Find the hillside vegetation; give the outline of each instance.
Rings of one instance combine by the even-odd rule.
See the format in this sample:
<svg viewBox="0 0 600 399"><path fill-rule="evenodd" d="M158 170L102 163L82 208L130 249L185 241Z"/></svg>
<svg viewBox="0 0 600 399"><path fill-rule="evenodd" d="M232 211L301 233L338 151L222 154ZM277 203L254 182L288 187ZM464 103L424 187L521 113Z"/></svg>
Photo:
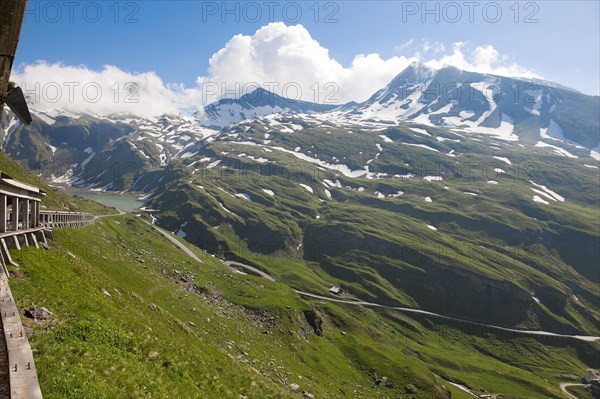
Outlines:
<svg viewBox="0 0 600 399"><path fill-rule="evenodd" d="M340 286L353 297L382 304L415 307L444 314L504 325L559 332L599 335L600 317L596 304L600 301L600 276L597 265L600 234L597 184L598 170L584 165L593 160L573 159L537 152L485 136L467 138L442 129L413 125L378 129L340 126L293 116L273 116L228 127L213 141L197 148L198 153L162 169L142 173L136 184L151 195L146 206L157 210L158 225L184 236L186 240L211 253L257 266L293 287L324 294L331 285ZM341 166L353 171L366 169L365 173L353 175Z"/></svg>
<svg viewBox="0 0 600 399"><path fill-rule="evenodd" d="M598 345L563 339L539 341L526 337L495 334L425 319L417 321L395 312L338 304L302 300L287 285L233 272L212 256L190 246L203 261L202 265L192 260L145 222L133 216L102 217L98 223L78 230L58 229L48 251L29 248L11 253L21 267L13 271L10 283L20 308L43 306L54 312L51 321L42 323L27 321L43 393L46 398L104 398L125 397L152 398L301 398L303 390L320 398L465 398L470 396L448 382L461 384L480 394L500 392L502 398L562 398L558 385L564 370L579 374L591 366L597 367Z"/></svg>

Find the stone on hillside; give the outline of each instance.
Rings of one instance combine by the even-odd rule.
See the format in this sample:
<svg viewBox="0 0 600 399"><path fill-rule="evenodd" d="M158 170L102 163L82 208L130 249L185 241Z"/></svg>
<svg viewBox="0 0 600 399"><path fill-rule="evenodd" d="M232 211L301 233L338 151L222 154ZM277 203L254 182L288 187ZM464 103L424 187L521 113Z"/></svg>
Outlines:
<svg viewBox="0 0 600 399"><path fill-rule="evenodd" d="M407 393L413 394L417 393L418 390L417 389L413 384L409 384L405 386L404 389Z"/></svg>
<svg viewBox="0 0 600 399"><path fill-rule="evenodd" d="M385 384L387 381L387 377L385 376L381 376L383 377L378 378L375 380L375 384L378 385Z"/></svg>
<svg viewBox="0 0 600 399"><path fill-rule="evenodd" d="M25 310L25 316L36 321L46 321L51 319L53 314L53 313L46 308L45 307L42 307L38 308L31 308L27 310Z"/></svg>

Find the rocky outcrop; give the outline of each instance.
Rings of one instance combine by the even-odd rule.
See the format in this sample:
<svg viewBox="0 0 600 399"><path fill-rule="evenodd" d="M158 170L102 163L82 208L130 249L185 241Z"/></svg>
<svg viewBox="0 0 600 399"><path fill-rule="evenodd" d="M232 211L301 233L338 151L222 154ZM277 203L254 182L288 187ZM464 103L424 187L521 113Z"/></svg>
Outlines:
<svg viewBox="0 0 600 399"><path fill-rule="evenodd" d="M25 310L24 315L28 318L32 319L35 321L48 321L52 319L53 313L46 308L44 307L32 307L32 308Z"/></svg>
<svg viewBox="0 0 600 399"><path fill-rule="evenodd" d="M303 312L307 322L312 328L314 332L317 336L322 336L323 332L323 328L322 327L323 321L319 315L313 310L306 310Z"/></svg>

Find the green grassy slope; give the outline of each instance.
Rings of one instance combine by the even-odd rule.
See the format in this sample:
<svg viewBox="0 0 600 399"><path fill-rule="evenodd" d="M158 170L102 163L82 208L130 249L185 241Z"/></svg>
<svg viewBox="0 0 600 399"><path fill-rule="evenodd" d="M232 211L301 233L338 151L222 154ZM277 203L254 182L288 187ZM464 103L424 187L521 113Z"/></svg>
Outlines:
<svg viewBox="0 0 600 399"><path fill-rule="evenodd" d="M464 393L447 381L463 384L479 394L499 393L501 398L561 398L559 386L562 370L582 374L587 367L597 367L598 345L565 340L538 341L520 336L498 336L489 331L468 331L461 326L417 321L395 312L300 299L287 285L232 272L214 257L190 246L205 263L197 264L140 219L130 216L102 218L97 224L78 230L58 229L48 251L29 248L11 253L21 267L12 273L10 284L20 308L43 305L55 313L46 325L24 320L31 329L30 337L45 398L104 398L125 397L152 398L300 398L304 390L320 398L388 398L409 397L407 391L417 388L412 398L464 398ZM291 390L292 384L299 384L298 393Z"/></svg>
<svg viewBox="0 0 600 399"><path fill-rule="evenodd" d="M597 171L584 165L595 161L561 157L483 136L466 138L443 129L429 128L429 136L420 135L403 126L376 130L307 123L285 115L280 119L306 125L303 130L292 131L286 126L248 121L228 128L192 158L172 163L165 172L156 172L140 177L140 186L147 185L154 194L146 205L157 210L158 224L173 231L184 231L186 240L210 252L249 263L262 268L293 287L324 294L331 285L339 285L355 297L374 302L415 307L500 324L569 333L599 334L600 314L596 305L600 299L598 260L599 226ZM291 154L296 151L332 165L339 162L354 170L369 166L370 173L385 175L349 177L334 168L325 168ZM565 202L549 199L539 186L544 184L566 198ZM533 195L544 196L549 204L533 202ZM493 156L510 156L511 166ZM442 181L427 181L424 176L443 176ZM405 144L424 144L440 152ZM450 150L460 155L448 157Z"/></svg>

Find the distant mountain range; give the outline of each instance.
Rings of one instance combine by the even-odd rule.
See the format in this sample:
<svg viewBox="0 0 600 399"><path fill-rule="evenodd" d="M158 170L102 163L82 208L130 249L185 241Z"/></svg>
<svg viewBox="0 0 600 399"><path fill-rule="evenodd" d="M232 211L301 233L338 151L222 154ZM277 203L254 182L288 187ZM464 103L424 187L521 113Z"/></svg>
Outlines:
<svg viewBox="0 0 600 399"><path fill-rule="evenodd" d="M249 93L245 94L238 99L222 99L205 107L203 115L199 113L195 115L203 125L215 128L222 128L228 125L259 116L278 113L292 114L303 113L318 113L327 112L337 108L337 106L289 99L263 89L259 88Z"/></svg>
<svg viewBox="0 0 600 399"><path fill-rule="evenodd" d="M193 148L200 142L218 131L201 126L192 116L172 115L165 115L155 118L148 118L127 114L113 115L101 117L86 114L78 115L66 112L34 112L32 125L24 128L11 113L6 113L2 121L3 125L2 150L7 153L14 159L21 162L31 170L38 172L53 183L100 189L121 191L127 189L132 182L126 178L132 173L151 168L163 167L173 160L186 158L193 154Z"/></svg>
<svg viewBox="0 0 600 399"><path fill-rule="evenodd" d="M462 71L453 67L434 70L422 64L412 64L395 78L386 87L376 93L368 100L347 113L350 118L363 120L372 119L393 122L400 120L410 120L431 126L440 126L457 129L467 132L487 133L511 140L522 140L534 144L541 139L569 140L590 149L598 147L600 123L600 97L585 95L558 85L535 81Z"/></svg>
<svg viewBox="0 0 600 399"><path fill-rule="evenodd" d="M80 115L63 111L33 112L35 122L25 129L10 112L6 111L2 120L4 136L0 136L1 149L34 170L41 170L50 180L66 184L112 190L128 190L127 180L114 180L115 173L121 178L128 173L124 165L143 165L140 170L164 167L174 160L187 158L196 153L225 127L269 115L294 115L300 122L308 116L346 126L398 126L408 123L444 129L459 135L485 135L518 144L544 150L557 156L598 158L600 97L586 95L550 82L512 78L462 71L452 67L435 70L418 63L413 63L398 75L385 87L373 94L367 101L339 105L321 104L288 99L260 88L237 99L222 99L205 107L204 112L189 116L171 115L149 118L126 114L104 116ZM112 170L114 161L121 164L119 171Z"/></svg>
<svg viewBox="0 0 600 399"><path fill-rule="evenodd" d="M427 125L453 128L467 132L487 133L511 140L523 140L533 145L542 139L553 139L571 141L589 149L597 148L599 144L598 132L600 128L600 97L584 95L572 89L548 81L511 78L465 71L452 67L435 70L419 63L413 63L398 75L384 88L378 91L363 103L350 103L337 106L290 100L262 89L258 89L237 99L225 99L209 105L204 109L204 116L199 116L199 122L207 126L219 128L251 118L270 114L333 113L336 118L340 117L355 121L373 121L394 124L400 121L412 121Z"/></svg>

